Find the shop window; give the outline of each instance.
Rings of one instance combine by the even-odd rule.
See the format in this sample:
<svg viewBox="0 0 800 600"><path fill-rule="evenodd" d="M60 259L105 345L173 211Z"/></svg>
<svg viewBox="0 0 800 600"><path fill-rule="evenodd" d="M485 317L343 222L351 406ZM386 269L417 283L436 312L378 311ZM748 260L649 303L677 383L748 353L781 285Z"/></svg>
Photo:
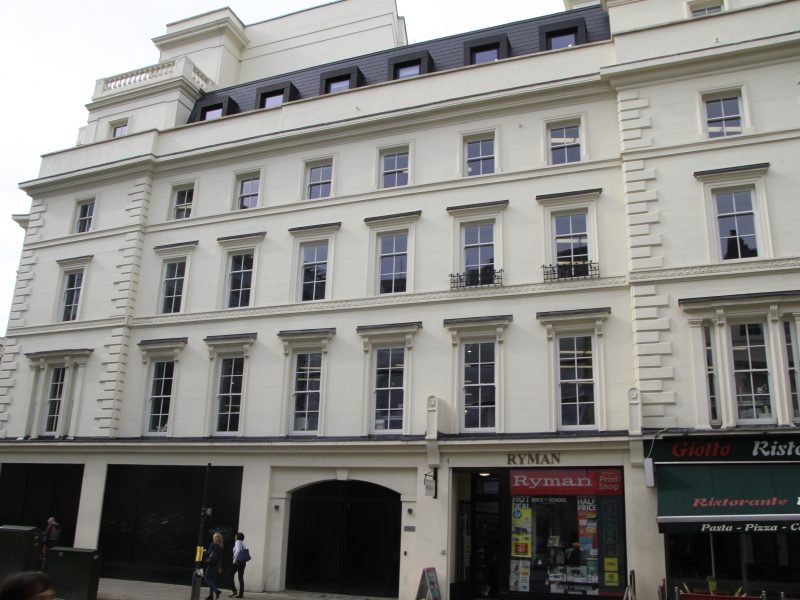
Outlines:
<svg viewBox="0 0 800 600"><path fill-rule="evenodd" d="M536 594L622 595L626 587L625 533L623 475L621 468L587 468L583 469L523 469L510 471L509 488L511 497L510 514L510 555L508 571L508 591Z"/></svg>

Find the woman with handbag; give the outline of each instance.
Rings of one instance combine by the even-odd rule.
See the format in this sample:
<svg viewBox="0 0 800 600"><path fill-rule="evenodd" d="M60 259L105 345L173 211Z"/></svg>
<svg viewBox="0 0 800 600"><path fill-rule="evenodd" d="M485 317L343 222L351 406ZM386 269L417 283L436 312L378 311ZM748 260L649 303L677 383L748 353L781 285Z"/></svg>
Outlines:
<svg viewBox="0 0 800 600"><path fill-rule="evenodd" d="M243 598L244 587L243 578L243 574L246 566L246 562L250 560L250 553L244 542L245 535L241 532L236 533L236 541L233 550L232 585L233 592L228 597L234 597ZM239 587L238 596L237 594L235 578L238 574Z"/></svg>
<svg viewBox="0 0 800 600"><path fill-rule="evenodd" d="M212 535L212 541L206 552L204 577L207 585L209 586L209 594L206 600L214 600L218 599L221 593L216 582L218 576L222 573L223 557L223 539L221 533L217 532Z"/></svg>

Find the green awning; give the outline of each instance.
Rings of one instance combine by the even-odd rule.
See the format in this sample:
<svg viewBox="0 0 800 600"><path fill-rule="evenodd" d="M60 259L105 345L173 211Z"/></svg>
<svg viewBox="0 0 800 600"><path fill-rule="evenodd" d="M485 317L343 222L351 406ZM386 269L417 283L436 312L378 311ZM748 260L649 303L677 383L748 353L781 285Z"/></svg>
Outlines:
<svg viewBox="0 0 800 600"><path fill-rule="evenodd" d="M800 464L753 464L749 465L707 464L703 465L659 465L656 472L658 495L658 522L660 531L685 531L751 533L784 531L800 533Z"/></svg>

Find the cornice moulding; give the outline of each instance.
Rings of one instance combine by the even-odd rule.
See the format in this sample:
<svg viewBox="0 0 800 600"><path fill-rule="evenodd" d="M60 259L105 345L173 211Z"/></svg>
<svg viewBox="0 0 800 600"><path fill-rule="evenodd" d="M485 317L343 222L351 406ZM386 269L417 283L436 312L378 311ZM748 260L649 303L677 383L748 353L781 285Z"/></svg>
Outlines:
<svg viewBox="0 0 800 600"><path fill-rule="evenodd" d="M701 278L714 278L758 275L773 273L778 273L787 271L800 270L800 257L760 260L744 262L733 264L715 264L656 270L638 271L631 272L629 276L631 284L647 281L680 281Z"/></svg>

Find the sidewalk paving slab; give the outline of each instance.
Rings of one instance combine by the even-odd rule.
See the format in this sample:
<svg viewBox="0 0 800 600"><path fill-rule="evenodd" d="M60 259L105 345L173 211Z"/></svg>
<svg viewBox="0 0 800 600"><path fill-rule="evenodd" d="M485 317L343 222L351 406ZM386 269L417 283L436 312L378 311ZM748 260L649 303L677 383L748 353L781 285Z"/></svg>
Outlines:
<svg viewBox="0 0 800 600"><path fill-rule="evenodd" d="M100 578L97 600L190 600L191 586L105 578ZM344 595L287 590L279 592L251 592L245 591L244 598L254 600L394 600L392 599ZM226 589L221 589L220 600L227 600L232 590ZM201 600L205 599L208 594L208 587L202 587L200 596Z"/></svg>

